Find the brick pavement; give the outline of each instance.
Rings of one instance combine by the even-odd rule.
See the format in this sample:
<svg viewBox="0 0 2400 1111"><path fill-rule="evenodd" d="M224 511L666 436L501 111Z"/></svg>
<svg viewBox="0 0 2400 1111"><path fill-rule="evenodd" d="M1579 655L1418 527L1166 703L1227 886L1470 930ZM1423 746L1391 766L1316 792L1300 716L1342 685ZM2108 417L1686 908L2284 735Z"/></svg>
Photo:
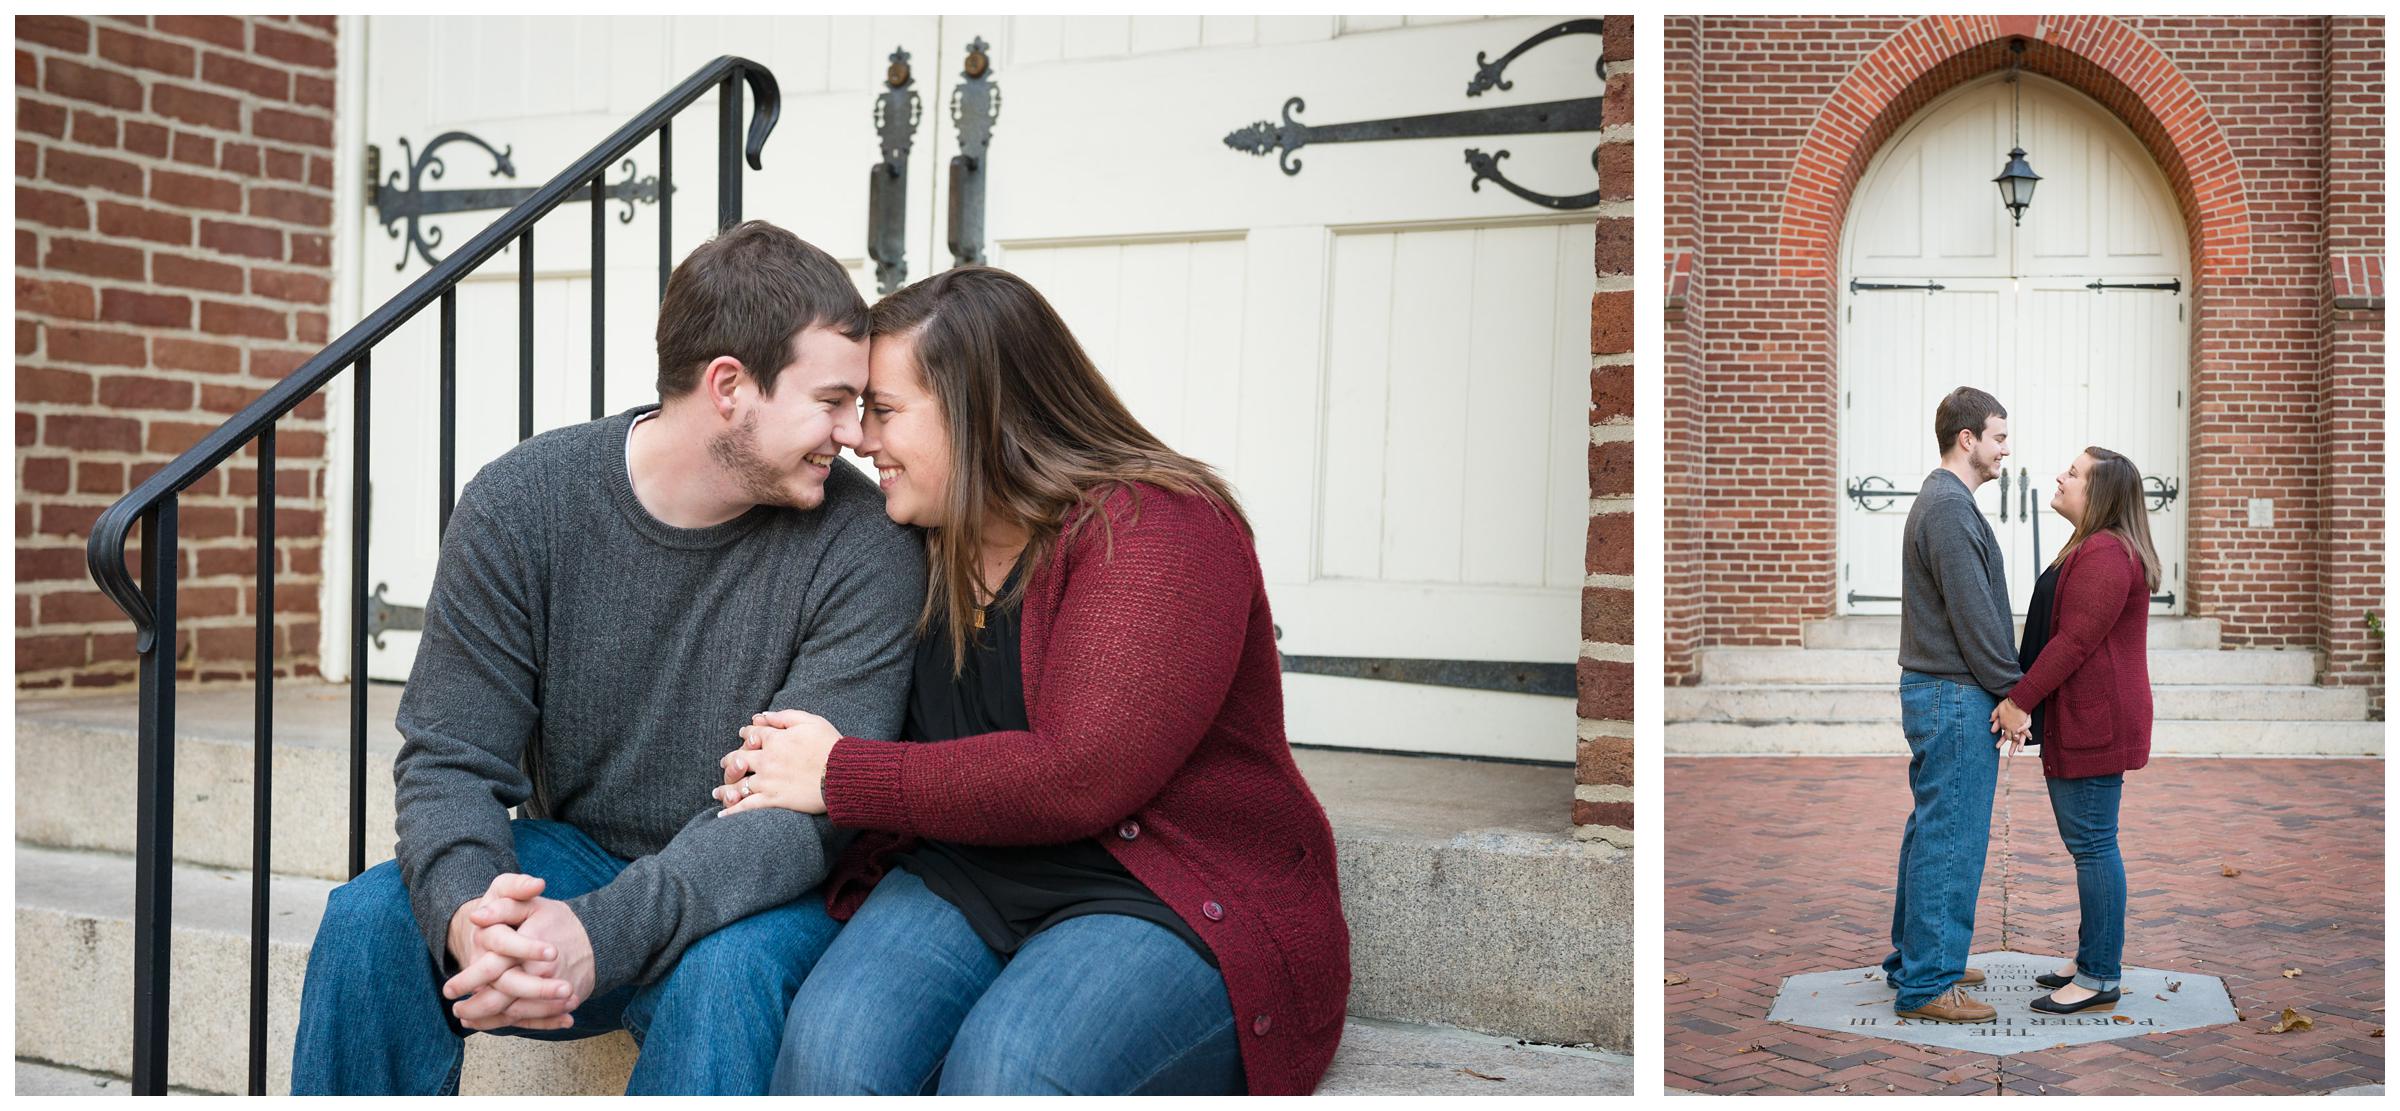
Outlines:
<svg viewBox="0 0 2400 1111"><path fill-rule="evenodd" d="M1999 1057L1765 1022L1764 1018L1785 975L1878 963L1886 953L1895 856L1908 805L1903 758L1760 757L1666 761L1666 971L1690 980L1666 987L1665 1070L1670 1087L1716 1093L2075 1094L2295 1094L2383 1082L2383 761L2159 759L2128 777L2120 837L2129 876L2126 963L2221 976L2242 1023ZM2077 917L2071 859L2060 845L2036 760L2017 758L2002 777L1973 948L2072 954ZM2273 1036L2264 1031L2285 1006L2312 1016L2315 1028Z"/></svg>

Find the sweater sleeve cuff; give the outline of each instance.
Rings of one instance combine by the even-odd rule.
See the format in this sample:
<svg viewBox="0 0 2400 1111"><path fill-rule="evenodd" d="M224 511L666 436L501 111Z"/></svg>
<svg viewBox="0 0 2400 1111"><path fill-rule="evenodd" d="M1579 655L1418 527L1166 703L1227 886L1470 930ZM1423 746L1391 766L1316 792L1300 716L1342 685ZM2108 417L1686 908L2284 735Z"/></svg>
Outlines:
<svg viewBox="0 0 2400 1111"><path fill-rule="evenodd" d="M830 751L822 790L832 822L842 827L914 833L908 821L901 789L902 763L909 744L844 737Z"/></svg>
<svg viewBox="0 0 2400 1111"><path fill-rule="evenodd" d="M595 998L635 980L667 931L652 909L624 897L629 893L615 890L615 885L605 885L594 891L566 900L586 934L593 955L594 985L590 994Z"/></svg>
<svg viewBox="0 0 2400 1111"><path fill-rule="evenodd" d="M437 968L455 974L456 970L447 947L450 921L461 906L486 894L494 877L514 869L514 862L471 852L462 846L454 848L421 876L409 893L419 927Z"/></svg>

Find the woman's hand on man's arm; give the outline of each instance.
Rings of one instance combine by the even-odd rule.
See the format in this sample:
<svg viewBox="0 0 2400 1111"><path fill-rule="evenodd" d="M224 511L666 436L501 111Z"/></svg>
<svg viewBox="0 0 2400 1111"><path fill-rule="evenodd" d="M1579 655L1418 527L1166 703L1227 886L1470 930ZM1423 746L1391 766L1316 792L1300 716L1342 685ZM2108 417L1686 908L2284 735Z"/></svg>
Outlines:
<svg viewBox="0 0 2400 1111"><path fill-rule="evenodd" d="M842 735L826 719L806 711L782 710L753 715L752 723L739 731L743 745L721 759L725 782L711 794L723 807L718 816L767 807L778 807L811 814L826 814L823 786L827 759Z"/></svg>

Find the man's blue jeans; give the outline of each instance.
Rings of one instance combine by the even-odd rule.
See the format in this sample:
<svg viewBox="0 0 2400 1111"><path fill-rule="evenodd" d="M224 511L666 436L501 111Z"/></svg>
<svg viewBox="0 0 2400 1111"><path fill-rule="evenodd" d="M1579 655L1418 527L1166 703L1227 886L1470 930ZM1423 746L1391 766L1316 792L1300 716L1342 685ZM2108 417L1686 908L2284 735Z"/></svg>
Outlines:
<svg viewBox="0 0 2400 1111"><path fill-rule="evenodd" d="M2075 983L2093 991L2113 990L2119 987L2128 886L2116 836L2123 780L2122 773L2074 779L2052 778L2047 783L2053 810L2063 842L2075 860L2080 917Z"/></svg>
<svg viewBox="0 0 2400 1111"><path fill-rule="evenodd" d="M784 1094L1241 1094L1245 1084L1229 998L1219 973L1170 930L1140 918L1108 914L1070 918L1033 935L1009 958L990 950L955 907L902 867L884 877L827 952L792 1003L771 1091Z"/></svg>
<svg viewBox="0 0 2400 1111"><path fill-rule="evenodd" d="M688 946L666 978L648 985L628 985L588 1000L574 1012L574 1026L556 1031L499 1030L499 1034L565 1041L626 1029L642 1047L627 1094L759 1094L767 1090L787 1005L838 930L814 889L797 901L737 921ZM293 1094L456 1094L464 1053L463 1031L454 1025L439 989L443 979L417 927L397 864L386 861L332 892L308 962L293 1062ZM512 822L519 871L545 879L544 897L566 899L604 886L628 865L567 824L519 818Z"/></svg>
<svg viewBox="0 0 2400 1111"><path fill-rule="evenodd" d="M1949 990L1964 974L1973 938L1976 907L1985 863L1999 758L1989 719L2000 699L1977 687L1905 671L1900 686L1903 726L1912 755L1908 774L1914 805L1902 835L1891 937L1894 951L1882 962L1887 981L1896 989L1895 1010L1912 1010Z"/></svg>

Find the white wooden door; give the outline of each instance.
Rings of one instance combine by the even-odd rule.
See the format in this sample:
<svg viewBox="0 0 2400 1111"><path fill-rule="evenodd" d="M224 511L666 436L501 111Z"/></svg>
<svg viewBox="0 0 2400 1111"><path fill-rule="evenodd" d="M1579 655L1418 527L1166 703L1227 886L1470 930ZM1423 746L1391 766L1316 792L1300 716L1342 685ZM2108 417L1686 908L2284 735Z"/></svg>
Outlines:
<svg viewBox="0 0 2400 1111"><path fill-rule="evenodd" d="M537 186L717 55L736 54L767 64L782 86L782 119L745 184L745 216L773 219L836 255L871 297L871 266L865 258L866 168L877 159L877 138L866 118L894 43L935 39L935 18L380 16L365 19L367 81L365 141L379 148L383 173L407 183L408 153L445 131L467 131L510 153L516 177L495 178L491 157L463 143L442 147L443 178L419 182L425 188ZM422 607L430 587L438 548L438 311L431 307L374 352L371 475L373 502L368 590L385 583L392 602ZM458 289L456 482L463 487L480 466L518 442L518 261L513 246ZM590 419L590 209L578 201L555 211L535 229L535 431ZM605 235L606 414L655 399L660 206L610 204ZM711 93L684 111L674 129L672 261L716 230L716 97ZM374 207L356 211L364 252L360 311L372 310L424 273L430 264L388 235ZM395 631L370 650L369 675L379 679L406 679L417 635ZM441 236L438 259L501 216L495 209L422 221ZM656 140L632 155L636 178L658 175ZM929 178L920 159L914 190L929 197Z"/></svg>
<svg viewBox="0 0 2400 1111"><path fill-rule="evenodd" d="M1509 70L1516 91L1471 102L1459 93L1478 50L1496 57L1556 18L1207 17L945 18L948 52L975 33L992 41L1005 107L994 136L988 217L992 262L1027 277L1053 301L1142 420L1172 445L1218 467L1233 480L1253 520L1286 655L1572 663L1585 533L1591 212L1551 213L1489 186L1471 191L1462 148L1508 148L1511 176L1561 194L1590 190L1591 134L1307 146L1299 175L1225 146L1223 137L1304 97L1303 121L1318 124L1600 94L1595 39L1570 39L1526 53ZM1287 673L1286 724L1295 743L1559 760L1573 757L1572 699Z"/></svg>
<svg viewBox="0 0 2400 1111"><path fill-rule="evenodd" d="M1478 51L1496 58L1557 17L964 17L909 19L671 17L573 20L375 19L370 139L391 152L395 138L463 128L516 147L522 181L535 184L709 57L735 51L773 67L784 88L784 119L746 188L747 214L784 223L845 260L872 297L866 242L866 169L878 156L869 111L893 46L909 49L924 109L910 164L909 279L948 267L946 172L958 138L947 107L969 42L984 40L1003 99L987 162L986 256L1044 291L1146 425L1232 479L1253 521L1287 655L1573 663L1586 517L1588 347L1593 212L1543 209L1490 184L1475 191L1461 151L1507 149L1510 178L1557 195L1591 191L1593 134L1309 145L1294 176L1223 141L1302 96L1310 125L1600 95L1597 38L1574 36L1531 50L1508 67L1513 90L1463 97ZM1552 760L1573 759L1571 698L1287 674L1287 721L1294 742ZM544 221L535 249L544 282L540 427L583 419L586 211L577 204ZM494 382L471 430L462 403L460 480L514 441L515 263L502 258L484 288L461 292L460 382ZM378 437L375 573L401 602L420 603L432 569L430 452ZM609 248L611 411L648 398L657 211L643 207ZM676 240L685 251L713 226L713 102L701 102L676 134ZM377 428L432 428L430 339L419 340L407 379L399 343L377 355ZM493 79L512 57L543 59L582 100ZM370 305L422 272L421 261L384 278L369 257ZM456 97L425 97L423 73L481 83ZM473 64L451 62L442 45L463 38L482 44ZM496 213L454 219L448 242L460 243ZM376 673L405 675L407 636ZM485 168L454 154L449 185Z"/></svg>
<svg viewBox="0 0 2400 1111"><path fill-rule="evenodd" d="M2188 280L2180 222L2163 180L2133 137L2098 105L2052 82L2022 77L2022 132L2012 132L2012 86L2002 77L1967 86L1929 105L1877 155L1857 191L1845 233L1839 355L1842 371L1839 610L1850 613L1897 613L1901 530L1909 498L1861 496L1868 489L1914 490L1939 459L1931 428L1935 406L1954 386L1971 385L1992 392L2009 409L2013 451L2003 480L1987 483L1977 494L2006 555L2013 605L2023 613L2041 569L2066 541L2072 527L2048 507L2056 476L2088 445L2128 454L2160 490L2149 519L2163 564L2157 611L2180 612L2183 539L2181 490L2187 450ZM2043 179L2021 226L2012 222L1989 179L2018 140Z"/></svg>

